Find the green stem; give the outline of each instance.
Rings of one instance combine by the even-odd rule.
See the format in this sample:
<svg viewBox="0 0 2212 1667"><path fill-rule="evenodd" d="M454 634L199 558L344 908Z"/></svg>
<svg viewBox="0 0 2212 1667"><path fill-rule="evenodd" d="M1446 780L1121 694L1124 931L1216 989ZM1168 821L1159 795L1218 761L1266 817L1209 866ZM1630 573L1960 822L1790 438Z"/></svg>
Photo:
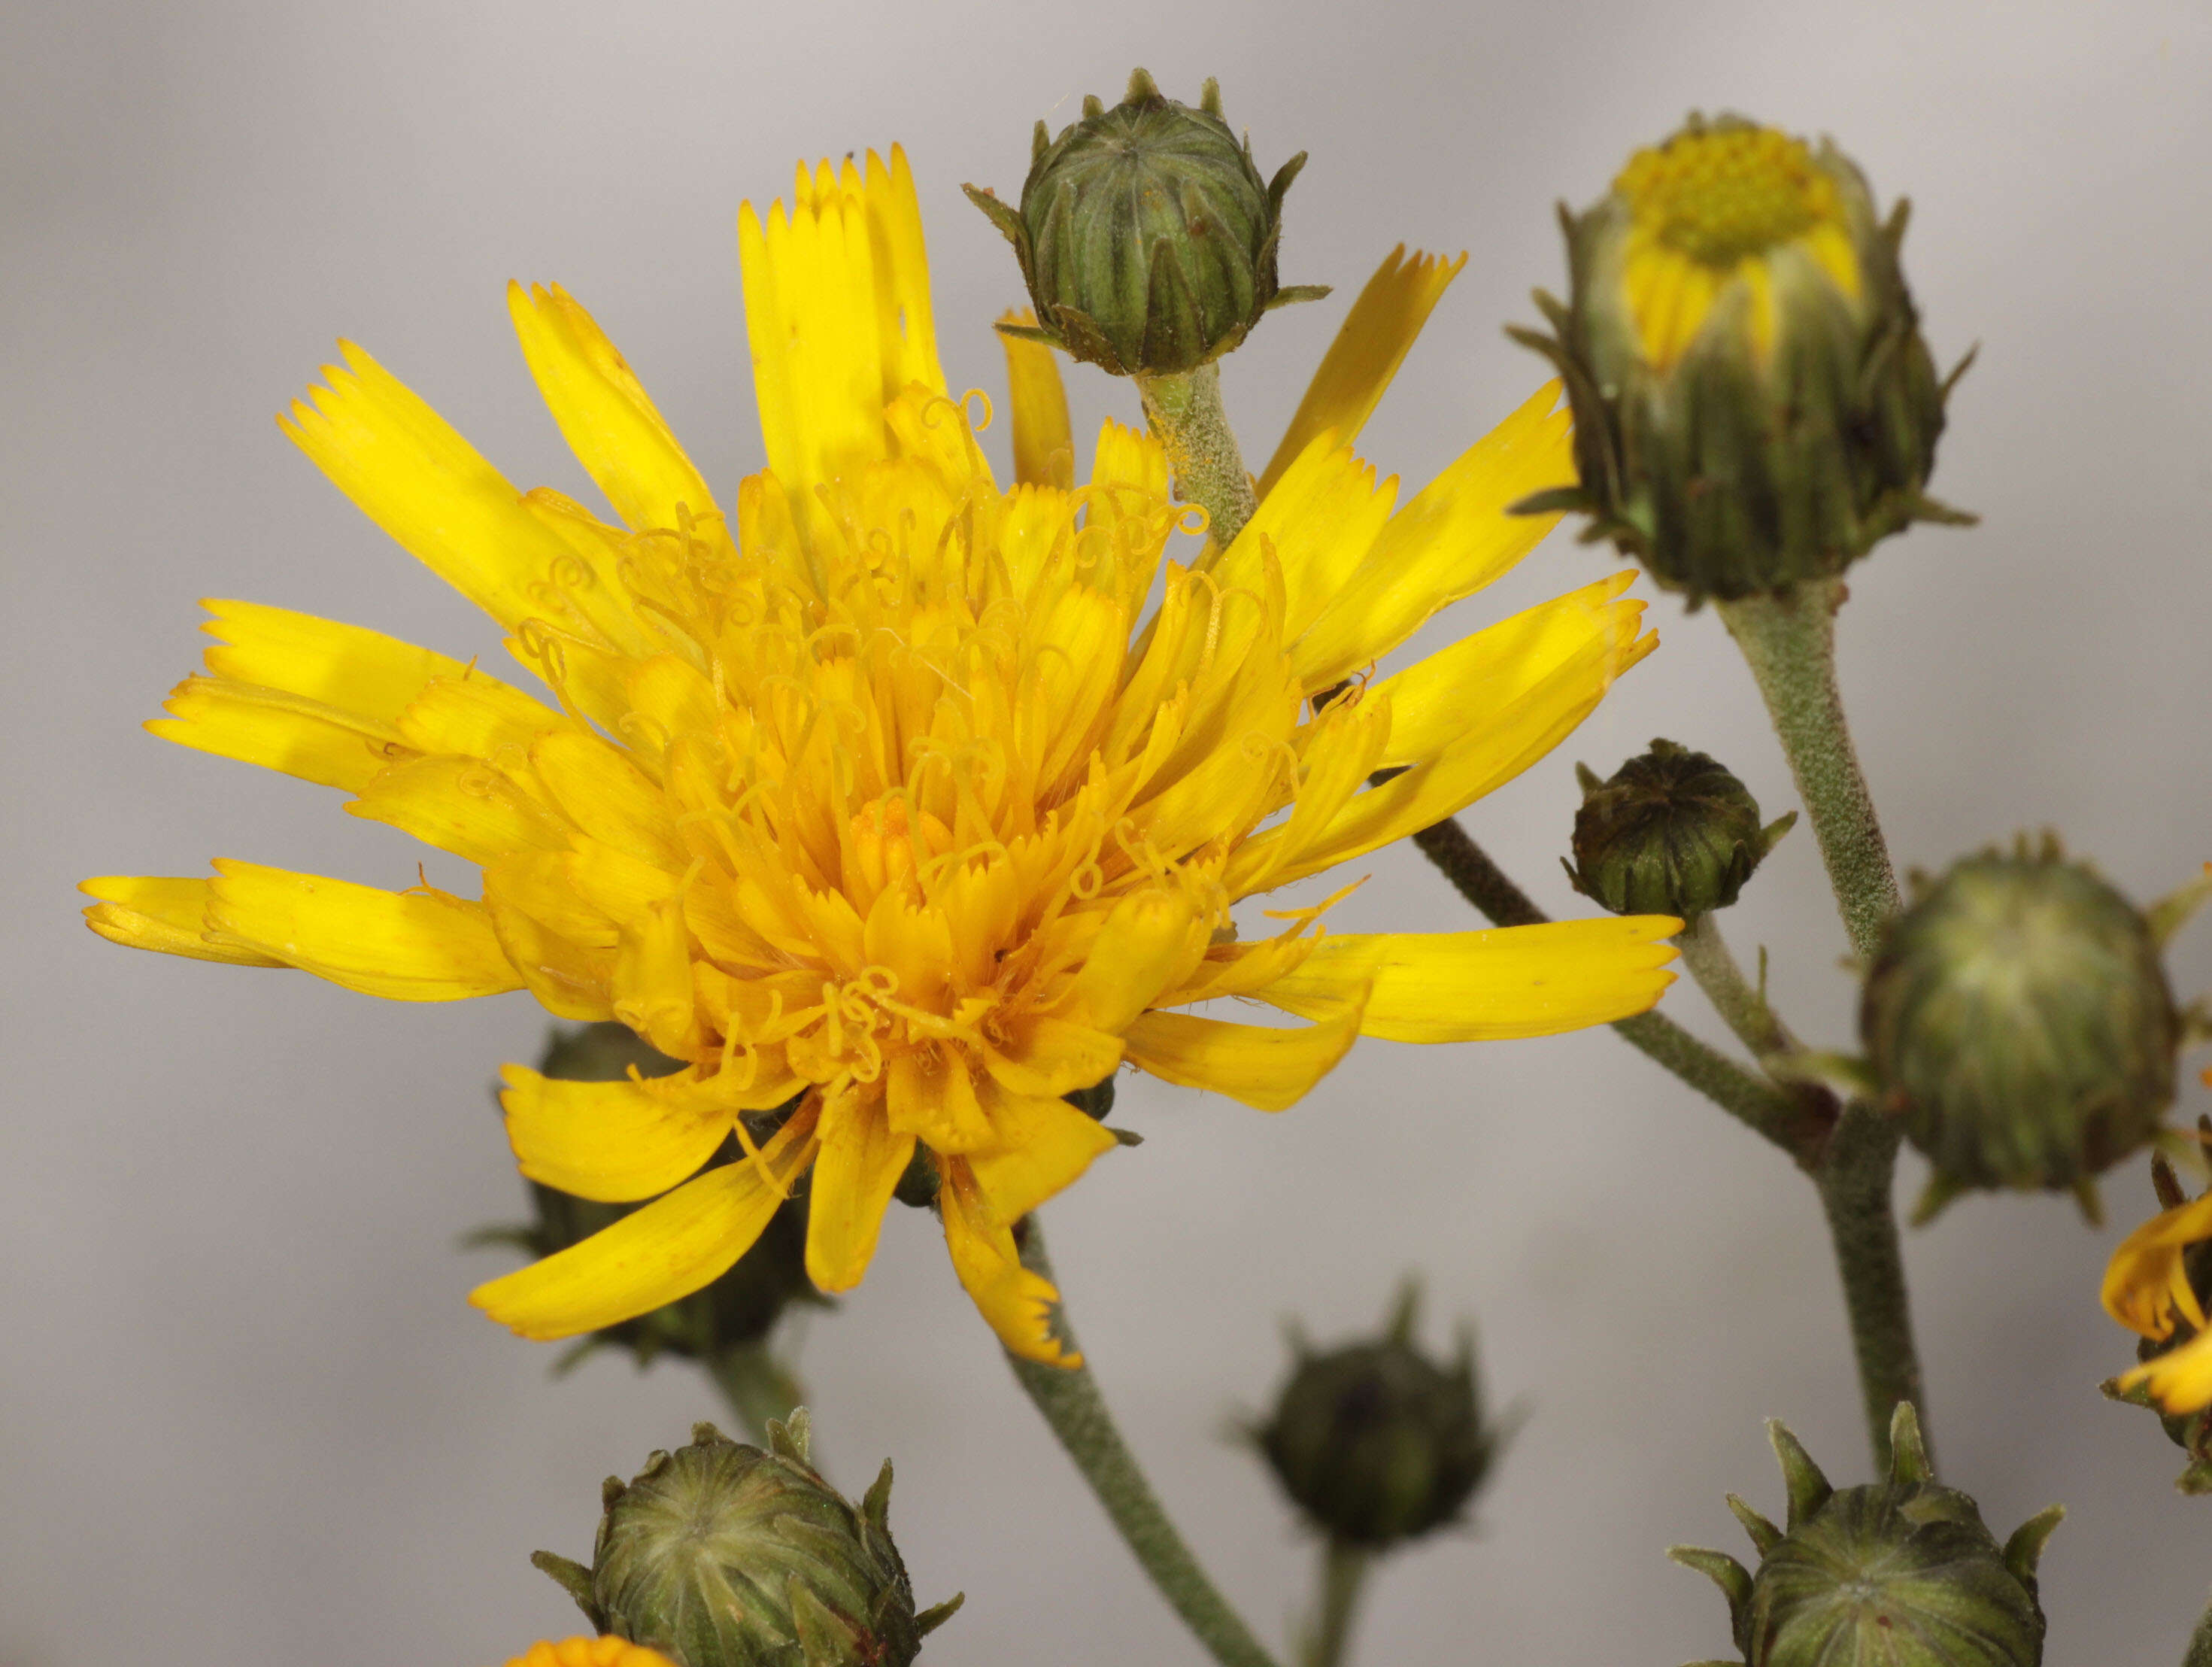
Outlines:
<svg viewBox="0 0 2212 1667"><path fill-rule="evenodd" d="M1859 1104L1844 1110L1819 1173L1819 1186L1843 1287L1869 1434L1878 1469L1886 1469L1889 1461L1889 1427L1897 1402L1910 1399L1918 1413L1924 1439L1931 1439L1921 1367L1917 1351L1893 1199L1894 1167L1901 1135L1895 1121Z"/></svg>
<svg viewBox="0 0 2212 1667"><path fill-rule="evenodd" d="M2191 1635L2182 1667L2212 1667L2212 1608L2208 1608Z"/></svg>
<svg viewBox="0 0 2212 1667"><path fill-rule="evenodd" d="M1788 1092L1740 1066L1655 1010L1613 1022L1615 1031L1662 1068L1809 1168L1835 1118L1832 1102L1817 1091ZM1494 862L1455 820L1448 819L1413 834L1413 842L1470 903L1495 924L1503 927L1540 924L1550 919Z"/></svg>
<svg viewBox="0 0 2212 1667"><path fill-rule="evenodd" d="M1746 977L1720 933L1715 916L1709 913L1690 920L1674 940L1684 964L1728 1026L1753 1054L1762 1061L1796 1050L1795 1040L1765 1002L1763 995Z"/></svg>
<svg viewBox="0 0 2212 1667"><path fill-rule="evenodd" d="M1900 903L1893 871L1843 712L1834 665L1834 617L1846 592L1832 579L1717 605L1759 685L1814 830L1844 922L1861 961L1871 962ZM1905 1281L1893 1195L1899 1130L1867 1106L1852 1106L1845 1112L1817 1174L1845 1297L1869 1427L1878 1463L1887 1464L1889 1422L1897 1400L1913 1401L1925 1433L1929 1424Z"/></svg>
<svg viewBox="0 0 2212 1667"><path fill-rule="evenodd" d="M1718 611L1745 655L1765 702L1817 838L1854 949L1863 961L1878 952L1887 922L1900 902L1887 847L1843 715L1835 672L1833 632L1835 612L1844 594L1841 581L1833 579L1804 584L1790 591L1720 602Z"/></svg>
<svg viewBox="0 0 2212 1667"><path fill-rule="evenodd" d="M1209 1579L1167 1516L1109 1413L1087 1365L1071 1370L1008 1357L1016 1377L1083 1475L1116 1529L1155 1585L1209 1653L1225 1667L1277 1667L1272 1658ZM1027 1218L1021 1258L1025 1268L1057 1284L1035 1215ZM1077 1346L1062 1304L1059 1323L1061 1338L1071 1350Z"/></svg>
<svg viewBox="0 0 2212 1667"><path fill-rule="evenodd" d="M1321 1600L1318 1621L1301 1654L1301 1667L1337 1667L1343 1659L1352 1622L1371 1561L1369 1552L1332 1536L1323 1548L1320 1585Z"/></svg>
<svg viewBox="0 0 2212 1667"><path fill-rule="evenodd" d="M804 1402L804 1392L797 1378L776 1360L764 1341L728 1346L710 1356L703 1362L752 1442L765 1445L768 1420L787 1420L793 1409Z"/></svg>
<svg viewBox="0 0 2212 1667"><path fill-rule="evenodd" d="M1211 541L1224 548L1231 544L1257 508L1255 490L1220 399L1218 360L1186 374L1136 377L1138 389L1150 425L1167 452L1176 499L1198 504L1207 513Z"/></svg>

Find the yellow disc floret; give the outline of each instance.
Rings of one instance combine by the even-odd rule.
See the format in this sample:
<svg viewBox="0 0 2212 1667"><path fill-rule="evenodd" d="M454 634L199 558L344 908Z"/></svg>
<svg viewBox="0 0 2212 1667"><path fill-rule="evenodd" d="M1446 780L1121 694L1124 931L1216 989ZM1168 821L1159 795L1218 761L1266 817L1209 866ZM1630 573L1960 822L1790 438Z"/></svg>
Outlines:
<svg viewBox="0 0 2212 1667"><path fill-rule="evenodd" d="M1630 309L1646 359L1661 370L1680 359L1705 325L1717 301L1739 278L1751 288L1753 349L1762 358L1771 347L1774 328L1771 260L1782 249L1798 246L1853 301L1863 284L1837 183L1803 142L1772 129L1725 120L1711 126L1695 122L1659 146L1637 151L1613 182L1614 192L1627 206L1632 221L1622 273Z"/></svg>

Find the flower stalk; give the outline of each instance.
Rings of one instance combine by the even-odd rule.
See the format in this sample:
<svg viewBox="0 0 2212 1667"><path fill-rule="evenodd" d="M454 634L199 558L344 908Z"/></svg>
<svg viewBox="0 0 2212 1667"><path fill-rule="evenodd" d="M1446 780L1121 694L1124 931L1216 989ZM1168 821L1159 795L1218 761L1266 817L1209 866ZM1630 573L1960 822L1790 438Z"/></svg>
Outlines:
<svg viewBox="0 0 2212 1667"><path fill-rule="evenodd" d="M1774 594L1760 593L1717 603L1718 611L1745 655L1761 692L1813 826L1854 951L1863 961L1879 951L1883 928L1899 907L1899 889L1842 710L1834 665L1833 618L1846 592L1840 580L1826 578Z"/></svg>
<svg viewBox="0 0 2212 1667"><path fill-rule="evenodd" d="M1168 1516L1115 1423L1087 1365L1073 1367L1042 1365L1008 1354L1014 1375L1080 1471L1132 1554L1193 1634L1222 1667L1278 1667L1273 1658L1215 1587ZM1022 1266L1057 1286L1040 1226L1033 1215L1027 1219L1021 1255ZM1062 1305L1059 1317L1059 1332L1071 1353L1077 1348Z"/></svg>
<svg viewBox="0 0 2212 1667"><path fill-rule="evenodd" d="M1912 1403L1924 1433L1927 1425L1924 1385L1912 1325L1893 1195L1894 1169L1902 1133L1895 1122L1862 1104L1845 1108L1817 1177L1843 1288L1869 1434L1877 1469L1889 1463L1891 1423L1899 1402Z"/></svg>
<svg viewBox="0 0 2212 1667"><path fill-rule="evenodd" d="M1332 1536L1325 1544L1322 1555L1319 1613L1300 1659L1300 1667L1338 1667L1345 1656L1352 1627L1372 1561L1370 1552Z"/></svg>
<svg viewBox="0 0 2212 1667"><path fill-rule="evenodd" d="M1220 398L1218 360L1185 374L1140 374L1135 379L1148 423L1167 453L1177 500L1197 504L1207 514L1211 542L1222 550L1231 545L1256 510L1256 494Z"/></svg>
<svg viewBox="0 0 2212 1667"><path fill-rule="evenodd" d="M1834 1122L1833 1104L1823 1093L1788 1092L1710 1047L1668 1018L1655 1010L1613 1022L1615 1031L1662 1068L1786 1153L1802 1167L1810 1169ZM1477 910L1499 927L1540 924L1550 918L1497 865L1455 819L1448 819L1413 835L1414 843Z"/></svg>
<svg viewBox="0 0 2212 1667"><path fill-rule="evenodd" d="M1691 919L1674 940L1686 968L1731 1031L1761 1061L1793 1051L1796 1044L1788 1031L1767 1004L1762 991L1747 979L1721 934L1715 916L1708 913Z"/></svg>
<svg viewBox="0 0 2212 1667"><path fill-rule="evenodd" d="M750 1439L757 1446L767 1444L769 1421L787 1421L805 1395L796 1378L777 1360L764 1339L731 1344L714 1353L705 1362L710 1375Z"/></svg>

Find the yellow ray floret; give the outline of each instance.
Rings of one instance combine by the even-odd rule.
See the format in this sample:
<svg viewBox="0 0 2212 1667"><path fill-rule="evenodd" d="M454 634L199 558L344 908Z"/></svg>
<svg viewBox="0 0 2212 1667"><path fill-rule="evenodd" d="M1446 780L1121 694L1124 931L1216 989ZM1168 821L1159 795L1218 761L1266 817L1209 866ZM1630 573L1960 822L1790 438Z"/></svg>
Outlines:
<svg viewBox="0 0 2212 1667"><path fill-rule="evenodd" d="M2102 1305L2116 1321L2153 1342L2165 1342L2185 1322L2196 1334L2176 1348L2129 1371L2118 1380L2124 1390L2142 1384L2168 1415L2191 1414L2212 1405L2212 1329L2184 1260L2190 1247L2212 1238L2212 1192L2165 1211L2131 1232L2116 1250L2109 1262L2101 1292Z"/></svg>
<svg viewBox="0 0 2212 1667"><path fill-rule="evenodd" d="M117 941L204 959L295 967L364 993L421 1001L524 989L562 1017L620 1019L685 1068L655 1081L559 1082L509 1067L501 1104L524 1174L580 1197L642 1206L595 1237L477 1290L477 1305L526 1336L552 1339L618 1323L696 1289L734 1262L802 1177L810 1177L808 1270L827 1289L862 1278L900 1178L927 1155L956 1275L1007 1348L1034 1360L1073 1362L1052 1327L1053 1287L1021 1262L1014 1228L1117 1143L1067 1098L1127 1065L1271 1110L1290 1106L1366 1034L1414 1041L1542 1034L1640 1011L1665 985L1664 920L1607 920L1515 931L1328 937L1316 906L1247 941L1231 908L1455 812L1552 747L1652 645L1623 575L1540 606L1371 684L1372 663L1520 557L1546 527L1504 507L1571 469L1554 389L1540 392L1407 504L1346 446L1455 266L1393 257L1324 369L1289 460L1237 541L1187 565L1169 558L1181 511L1158 443L1109 422L1080 484L1057 369L1025 343L1010 345L1017 484L1000 489L939 367L912 179L898 154L801 171L792 203L739 217L749 330L769 466L718 502L620 354L580 303L556 287L509 292L526 358L558 426L618 521L545 489L520 493L405 387L356 348L286 427L367 514L490 614L544 698L465 662L310 616L216 601L205 672L179 686L156 733L340 789L352 814L394 827L481 872L480 896L374 887L225 860L212 878L92 880L92 927ZM1255 1025L1176 1009L1246 996L1292 1017Z"/></svg>
<svg viewBox="0 0 2212 1667"><path fill-rule="evenodd" d="M541 1641L520 1656L511 1658L505 1667L675 1667L665 1656L649 1648L610 1635L597 1637L576 1637L557 1641Z"/></svg>

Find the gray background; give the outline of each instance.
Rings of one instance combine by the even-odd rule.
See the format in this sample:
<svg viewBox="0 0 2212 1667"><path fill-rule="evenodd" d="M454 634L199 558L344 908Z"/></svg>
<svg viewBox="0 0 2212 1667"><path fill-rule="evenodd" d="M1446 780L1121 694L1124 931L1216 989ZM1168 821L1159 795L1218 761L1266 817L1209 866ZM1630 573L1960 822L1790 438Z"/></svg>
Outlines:
<svg viewBox="0 0 2212 1667"><path fill-rule="evenodd" d="M0 1664L263 1663L371 1667L494 1662L575 1618L524 1554L587 1547L599 1483L714 1409L702 1379L602 1358L567 1380L461 1300L500 1261L453 1249L463 1228L516 1214L520 1191L486 1099L495 1062L533 1053L544 1020L522 996L430 1009L377 1003L315 982L119 952L76 925L70 886L88 873L197 873L216 853L404 885L414 850L313 788L157 743L135 728L197 658L195 598L240 595L364 623L453 651L496 650L485 624L356 515L270 426L343 332L368 344L520 482L584 487L527 383L500 302L507 277L559 278L598 312L709 473L726 485L757 463L731 228L738 199L785 192L793 160L903 138L922 184L945 361L955 386L1002 382L987 319L1017 296L1010 258L956 186L1019 183L1034 117L1062 122L1143 61L1185 97L1213 72L1265 163L1313 150L1290 207L1285 278L1355 286L1394 241L1475 252L1362 446L1417 486L1534 384L1539 367L1498 333L1561 269L1551 204L1596 194L1627 151L1703 105L1838 135L1887 196L1916 198L1909 266L1940 356L1981 341L1935 484L1985 524L1900 538L1856 574L1842 645L1863 753L1901 860L1931 864L2018 828L2054 824L2139 897L2162 892L2209 856L2204 574L2212 34L2200 3L1213 4L1142 0L1077 10L974 0L931 5L82 5L15 9L0 40L4 566L6 1116L0 1133ZM1148 1135L1049 1211L1072 1308L1136 1445L1228 1591L1272 1636L1304 1603L1310 1550L1224 1425L1277 1379L1285 1315L1327 1337L1371 1324L1405 1269L1425 1269L1437 1314L1479 1317L1489 1385L1530 1412L1472 1531L1421 1546L1382 1571L1358 1646L1366 1661L1667 1664L1726 1648L1720 1597L1661 1554L1675 1540L1739 1546L1723 1491L1779 1506L1759 1420L1783 1415L1844 1479L1864 1464L1838 1303L1811 1193L1784 1162L1606 1034L1443 1051L1369 1043L1302 1106L1277 1118L1125 1077L1125 1120ZM2180 1455L2094 1386L2130 1355L2094 1298L2110 1242L2148 1202L2139 1163L2112 1178L2114 1229L2089 1232L2063 1200L1970 1199L1909 1244L1943 1463L2002 1529L2054 1498L2074 1510L2045 1562L2054 1664L2172 1663L2212 1573L2212 1505L2170 1493ZM1197 1660L1016 1393L922 1216L899 1214L868 1282L804 1341L830 1470L850 1488L895 1453L898 1534L924 1598L969 1594L932 1660L1062 1664ZM1715 750L1778 812L1788 778L1717 622L1656 602L1666 645L1555 757L1476 809L1473 826L1554 908L1576 756L1607 769L1659 732ZM1843 937L1801 833L1727 923L1741 948L1774 944L1778 1001L1814 1038L1850 1038ZM1341 314L1342 299L1273 318L1227 372L1231 407L1262 456ZM1382 854L1345 925L1453 925L1456 906L1410 850ZM1562 537L1462 617L1477 623L1608 570ZM1133 401L1089 371L1074 377L1080 435ZM2185 991L2212 974L2202 928L2175 959ZM1668 1010L1712 1031L1686 985Z"/></svg>

